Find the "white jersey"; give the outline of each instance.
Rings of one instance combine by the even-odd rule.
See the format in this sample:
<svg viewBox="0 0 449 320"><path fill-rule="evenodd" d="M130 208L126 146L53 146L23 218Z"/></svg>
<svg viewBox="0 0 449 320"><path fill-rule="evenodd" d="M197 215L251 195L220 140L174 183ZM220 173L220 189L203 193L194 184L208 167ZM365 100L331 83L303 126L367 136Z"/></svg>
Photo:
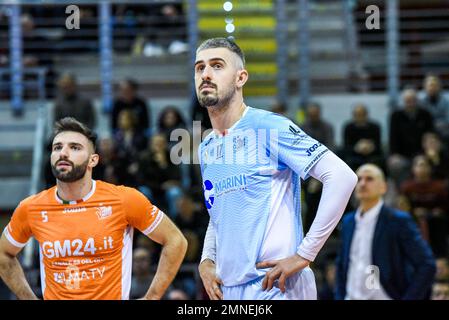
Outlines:
<svg viewBox="0 0 449 320"><path fill-rule="evenodd" d="M247 107L243 116L224 136L219 136L213 132L206 137L200 146L199 151L205 201L216 235L216 257L217 275L222 279L225 286L232 286L246 283L264 275L266 271L256 269L256 263L260 261L285 258L296 253L303 238L303 232L300 211L300 178L306 179L311 168L328 150L325 146L308 136L290 120L277 114L259 109Z"/></svg>

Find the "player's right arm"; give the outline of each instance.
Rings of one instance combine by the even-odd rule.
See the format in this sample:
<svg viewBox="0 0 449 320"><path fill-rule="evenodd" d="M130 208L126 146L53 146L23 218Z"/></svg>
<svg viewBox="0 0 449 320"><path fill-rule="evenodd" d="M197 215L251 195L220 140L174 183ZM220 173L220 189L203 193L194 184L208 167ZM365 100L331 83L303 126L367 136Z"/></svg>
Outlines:
<svg viewBox="0 0 449 320"><path fill-rule="evenodd" d="M23 270L16 256L18 255L22 248L14 246L10 242L6 237L5 233L3 233L0 240L0 276L4 282L15 295L21 300L37 300L36 296L31 289L31 288L25 277Z"/></svg>
<svg viewBox="0 0 449 320"><path fill-rule="evenodd" d="M222 281L217 277L216 272L215 260L216 250L215 246L216 238L215 231L213 226L210 221L205 236L201 261L198 268L199 269L199 273L206 291L209 296L210 300L222 300L223 298L222 292L220 288Z"/></svg>

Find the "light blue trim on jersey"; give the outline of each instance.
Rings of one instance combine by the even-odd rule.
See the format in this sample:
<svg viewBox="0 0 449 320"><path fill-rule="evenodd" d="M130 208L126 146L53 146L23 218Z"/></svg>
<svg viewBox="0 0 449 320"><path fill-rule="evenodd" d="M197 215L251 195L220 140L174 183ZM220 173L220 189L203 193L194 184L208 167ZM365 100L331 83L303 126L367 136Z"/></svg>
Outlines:
<svg viewBox="0 0 449 320"><path fill-rule="evenodd" d="M304 232L302 223L301 210L301 193L300 178L297 173L293 173L292 178L294 196L295 220L294 218L295 224L295 228L298 232L297 233L297 237L296 248L299 248L300 243L301 243L304 236Z"/></svg>

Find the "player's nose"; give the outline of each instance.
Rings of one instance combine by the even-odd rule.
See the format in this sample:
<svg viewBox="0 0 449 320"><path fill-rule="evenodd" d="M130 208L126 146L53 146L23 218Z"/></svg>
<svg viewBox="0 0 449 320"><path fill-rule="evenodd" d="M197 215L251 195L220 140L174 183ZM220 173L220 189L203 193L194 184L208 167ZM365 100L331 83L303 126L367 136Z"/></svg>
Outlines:
<svg viewBox="0 0 449 320"><path fill-rule="evenodd" d="M201 75L201 77L203 81L206 80L211 80L212 78L212 68L209 66L205 66Z"/></svg>
<svg viewBox="0 0 449 320"><path fill-rule="evenodd" d="M60 151L60 157L63 158L68 158L69 154L69 147L67 146L63 146Z"/></svg>

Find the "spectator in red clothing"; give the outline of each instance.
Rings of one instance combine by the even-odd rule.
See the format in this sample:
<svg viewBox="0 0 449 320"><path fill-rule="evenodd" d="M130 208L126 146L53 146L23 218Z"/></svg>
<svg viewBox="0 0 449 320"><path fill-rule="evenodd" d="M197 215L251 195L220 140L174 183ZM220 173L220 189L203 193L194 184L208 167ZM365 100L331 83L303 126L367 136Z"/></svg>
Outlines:
<svg viewBox="0 0 449 320"><path fill-rule="evenodd" d="M413 214L417 220L424 237L428 240L436 257L446 256L448 252L447 235L448 237L448 220L447 216L448 200L447 186L445 181L432 179L432 171L430 163L424 155L414 157L412 170L413 178L404 182L401 187L401 193L409 199L412 209Z"/></svg>

